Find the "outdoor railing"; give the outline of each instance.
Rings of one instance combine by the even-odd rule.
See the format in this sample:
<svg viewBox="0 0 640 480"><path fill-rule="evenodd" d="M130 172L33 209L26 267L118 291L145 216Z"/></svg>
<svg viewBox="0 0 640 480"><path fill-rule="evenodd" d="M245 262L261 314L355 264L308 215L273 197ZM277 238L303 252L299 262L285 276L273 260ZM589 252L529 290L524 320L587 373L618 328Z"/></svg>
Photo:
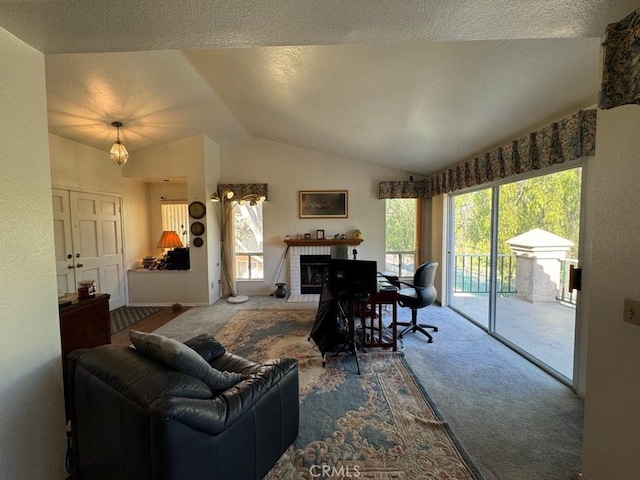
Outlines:
<svg viewBox="0 0 640 480"><path fill-rule="evenodd" d="M385 259L385 270L396 274L401 278L413 278L415 267L415 251L387 251Z"/></svg>
<svg viewBox="0 0 640 480"><path fill-rule="evenodd" d="M488 294L490 287L489 279L490 277L490 255L486 254L463 254L459 255L454 255L455 275L454 288L454 292L461 293ZM513 254L499 254L497 260L497 293L503 295L513 295L517 292L515 283L516 275L516 256Z"/></svg>
<svg viewBox="0 0 640 480"><path fill-rule="evenodd" d="M454 293L488 294L490 287L490 256L486 254L463 254L454 256L455 268ZM497 293L504 296L516 294L516 256L512 254L499 254L497 261ZM569 288L569 275L570 265L577 266L578 261L573 259L559 260L561 264L558 294L556 300L569 306L576 306L576 291Z"/></svg>
<svg viewBox="0 0 640 480"><path fill-rule="evenodd" d="M560 282L559 295L555 296L558 301L572 306L576 306L576 291L569 288L569 276L570 266L573 265L574 267L578 265L578 261L574 259L562 259L564 260L559 260L561 264L560 273Z"/></svg>

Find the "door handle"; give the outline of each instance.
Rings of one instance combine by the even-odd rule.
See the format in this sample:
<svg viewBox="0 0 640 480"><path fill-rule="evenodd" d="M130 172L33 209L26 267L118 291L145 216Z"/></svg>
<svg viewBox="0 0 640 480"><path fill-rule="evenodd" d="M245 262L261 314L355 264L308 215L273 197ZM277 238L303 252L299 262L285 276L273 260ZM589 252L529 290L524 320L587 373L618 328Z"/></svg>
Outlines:
<svg viewBox="0 0 640 480"><path fill-rule="evenodd" d="M574 267L574 265L570 265L569 272L569 290L581 290L581 279L582 269Z"/></svg>
<svg viewBox="0 0 640 480"><path fill-rule="evenodd" d="M72 254L68 254L67 257L69 259L73 258L72 257Z"/></svg>
<svg viewBox="0 0 640 480"><path fill-rule="evenodd" d="M69 264L67 267L69 269L71 269L75 268L73 264Z"/></svg>
<svg viewBox="0 0 640 480"><path fill-rule="evenodd" d="M80 253L76 253L76 255L74 255L78 258L82 255Z"/></svg>
<svg viewBox="0 0 640 480"><path fill-rule="evenodd" d="M78 263L77 262L76 267L80 268L84 266L83 265L82 263Z"/></svg>

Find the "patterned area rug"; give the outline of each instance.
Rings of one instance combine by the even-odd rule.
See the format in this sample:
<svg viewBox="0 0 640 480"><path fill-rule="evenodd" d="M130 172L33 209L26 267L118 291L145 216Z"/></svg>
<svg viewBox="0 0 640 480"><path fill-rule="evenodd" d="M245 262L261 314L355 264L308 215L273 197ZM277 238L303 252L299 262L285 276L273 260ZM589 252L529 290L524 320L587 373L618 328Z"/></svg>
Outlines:
<svg viewBox="0 0 640 480"><path fill-rule="evenodd" d="M276 357L291 357L299 360L300 396L300 435L267 476L266 480L326 478L480 480L481 476L436 410L421 386L417 384L401 353L374 351L359 354L361 376L356 373L355 359L350 355L328 356L326 367L322 368L322 357L308 336L315 318L315 310L245 310L235 314L215 337L232 352L258 361Z"/></svg>
<svg viewBox="0 0 640 480"><path fill-rule="evenodd" d="M161 308L151 307L121 307L110 312L110 324L111 334L116 333L130 326L148 316L162 309Z"/></svg>

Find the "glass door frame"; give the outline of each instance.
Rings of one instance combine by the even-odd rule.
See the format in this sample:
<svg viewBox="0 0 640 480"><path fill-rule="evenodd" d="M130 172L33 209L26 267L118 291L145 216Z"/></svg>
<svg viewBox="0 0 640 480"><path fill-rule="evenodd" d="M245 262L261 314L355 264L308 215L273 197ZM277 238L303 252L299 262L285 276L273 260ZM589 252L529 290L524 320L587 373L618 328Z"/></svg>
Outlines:
<svg viewBox="0 0 640 480"><path fill-rule="evenodd" d="M576 294L575 331L573 350L573 378L570 379L555 370L533 355L496 332L497 282L497 259L499 200L499 187L506 184L517 182L581 167L580 216L579 240L577 256L578 264L582 268L584 247L585 186L587 175L587 167L584 159L514 176L494 182L459 190L454 193L445 195L446 235L445 245L446 265L446 305L507 346L552 376L575 390L581 380L581 370L587 367L581 364L582 324L581 320L581 296L578 290ZM455 278L454 245L455 215L454 196L461 195L491 188L491 216L490 289L488 310L488 327L479 322L452 305Z"/></svg>

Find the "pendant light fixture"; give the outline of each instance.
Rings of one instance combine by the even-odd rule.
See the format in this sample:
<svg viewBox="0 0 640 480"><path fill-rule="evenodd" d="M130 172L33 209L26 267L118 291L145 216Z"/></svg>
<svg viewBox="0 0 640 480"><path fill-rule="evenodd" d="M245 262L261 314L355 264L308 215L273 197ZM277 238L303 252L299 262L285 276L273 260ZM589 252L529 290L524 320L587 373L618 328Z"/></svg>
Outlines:
<svg viewBox="0 0 640 480"><path fill-rule="evenodd" d="M111 123L117 130L117 137L115 142L111 148L109 154L114 164L121 167L125 165L129 157L129 155L125 147L120 140L119 129L123 126L123 122L115 121Z"/></svg>

